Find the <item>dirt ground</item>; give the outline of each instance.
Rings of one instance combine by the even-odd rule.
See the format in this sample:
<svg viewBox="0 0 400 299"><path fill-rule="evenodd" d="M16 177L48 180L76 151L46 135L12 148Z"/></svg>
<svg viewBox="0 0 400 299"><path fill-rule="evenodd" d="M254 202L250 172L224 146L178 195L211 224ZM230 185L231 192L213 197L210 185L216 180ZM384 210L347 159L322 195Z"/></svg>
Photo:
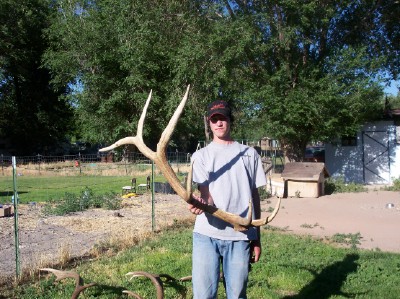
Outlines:
<svg viewBox="0 0 400 299"><path fill-rule="evenodd" d="M66 216L42 217L40 206L19 205L19 233L21 269L36 269L50 263L56 263L65 256L72 257L85 256L97 243L114 239L141 235L152 231L152 207L150 194L126 200L122 209L114 211L97 209L76 213ZM336 194L317 198L283 198L280 211L271 225L290 233L311 235L320 238L330 237L338 233L343 234L355 234L360 233L361 237L359 248L380 250L400 253L400 192L378 191L372 190L368 192ZM155 194L155 229L161 229L179 219L195 219L186 209L186 204L176 195ZM13 276L15 271L14 218L0 218L0 277ZM277 198L271 198L262 202L263 216L267 216L269 208L277 203Z"/></svg>
<svg viewBox="0 0 400 299"><path fill-rule="evenodd" d="M386 251L400 253L400 192L378 191L372 189L368 192L356 193L341 193L313 198L283 198L280 211L274 220L271 225L282 228L286 231L298 234L306 234L322 238L334 236L336 234L361 234L360 244L356 247L364 249L378 249L382 251Z"/></svg>

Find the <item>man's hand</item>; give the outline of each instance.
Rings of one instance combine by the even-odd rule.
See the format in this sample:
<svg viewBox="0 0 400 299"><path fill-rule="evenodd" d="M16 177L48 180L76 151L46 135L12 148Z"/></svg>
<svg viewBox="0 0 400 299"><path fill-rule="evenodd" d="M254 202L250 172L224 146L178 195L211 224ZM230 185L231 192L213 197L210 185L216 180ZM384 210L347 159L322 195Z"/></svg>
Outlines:
<svg viewBox="0 0 400 299"><path fill-rule="evenodd" d="M196 207L192 204L188 204L188 210L192 213L196 215L199 215L203 213L204 211L201 209ZM193 200L196 200L205 204L207 204L207 202L203 199L200 197L193 194L192 195Z"/></svg>
<svg viewBox="0 0 400 299"><path fill-rule="evenodd" d="M261 244L260 240L254 240L250 242L250 261L251 263L255 263L259 261L261 254L262 250L261 248Z"/></svg>

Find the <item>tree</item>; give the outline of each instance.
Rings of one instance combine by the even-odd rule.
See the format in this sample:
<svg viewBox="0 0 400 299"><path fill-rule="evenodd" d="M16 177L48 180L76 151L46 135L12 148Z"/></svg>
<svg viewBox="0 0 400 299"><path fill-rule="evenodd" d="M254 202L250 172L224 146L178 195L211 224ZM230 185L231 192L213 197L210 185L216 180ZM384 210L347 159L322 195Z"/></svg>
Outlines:
<svg viewBox="0 0 400 299"><path fill-rule="evenodd" d="M153 90L153 98L146 118L144 135L148 144L154 147L163 129L183 95L186 85L193 82L184 77L176 81L176 76L181 66L190 63L179 58L179 54L189 30L193 30L196 19L188 17L192 8L189 1L119 1L115 2L105 1L61 1L57 1L57 16L48 32L51 45L45 57L45 65L52 69L55 83L61 86L78 82L83 86L82 91L74 95L78 117L84 139L94 142L110 143L122 137L134 134L138 120L150 90ZM196 133L202 131L201 119L193 121L196 102L191 99L173 139L173 143L183 149L187 148Z"/></svg>
<svg viewBox="0 0 400 299"><path fill-rule="evenodd" d="M54 91L50 84L49 70L41 67L42 54L47 47L47 42L43 37L43 32L49 25L49 17L51 12L48 1L42 0L27 0L21 1L5 0L0 2L0 108L2 112L0 119L0 137L10 141L14 150L13 154L23 155L39 153L44 154L57 148L71 127L72 112L69 105L62 96L66 92L65 88Z"/></svg>
<svg viewBox="0 0 400 299"><path fill-rule="evenodd" d="M280 140L283 145L290 160L302 160L307 143L311 141L327 141L343 135L353 134L363 122L379 116L383 107L379 107L382 91L376 74L390 72L392 80L398 78L399 57L398 26L391 11L398 11L397 1L341 1L312 1L300 2L291 0L279 1L238 1L218 1L226 7L225 19L230 19L232 23L237 23L239 19L247 21L248 26L244 26L252 36L253 43L247 46L249 50L243 58L241 65L247 65L244 75L235 85L246 91L236 95L235 102L246 103L247 114L262 120L262 124L269 136ZM246 124L247 118L242 118L241 128Z"/></svg>
<svg viewBox="0 0 400 299"><path fill-rule="evenodd" d="M79 81L84 89L70 100L75 101L83 135L90 140L107 143L136 132L136 124L149 90L155 89L145 128L145 138L154 145L188 83L192 84L191 98L173 140L180 146L203 135L200 107L218 97L229 101L237 110L235 137L244 138L258 131L280 140L286 148L289 159L301 161L307 142L330 140L339 136L353 134L364 121L372 118L384 107L378 107L382 93L379 75L394 79L398 78L399 57L398 26L396 19L398 8L396 1L348 1L314 0L299 2L294 0L272 1L217 1L213 0L193 1L107 1L59 0L56 5L57 17L48 33L52 45L45 56L45 65L52 69L55 83L63 86Z"/></svg>

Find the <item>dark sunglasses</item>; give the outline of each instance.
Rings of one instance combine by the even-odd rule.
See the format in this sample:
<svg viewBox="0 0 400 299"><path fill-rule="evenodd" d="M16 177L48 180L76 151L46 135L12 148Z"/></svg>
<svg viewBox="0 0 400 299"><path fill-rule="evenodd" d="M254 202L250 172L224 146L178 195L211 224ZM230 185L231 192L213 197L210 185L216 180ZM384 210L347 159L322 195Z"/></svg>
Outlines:
<svg viewBox="0 0 400 299"><path fill-rule="evenodd" d="M216 123L219 121L227 121L228 119L228 118L222 115L218 115L216 116L212 116L214 117L210 118L211 123L215 124Z"/></svg>

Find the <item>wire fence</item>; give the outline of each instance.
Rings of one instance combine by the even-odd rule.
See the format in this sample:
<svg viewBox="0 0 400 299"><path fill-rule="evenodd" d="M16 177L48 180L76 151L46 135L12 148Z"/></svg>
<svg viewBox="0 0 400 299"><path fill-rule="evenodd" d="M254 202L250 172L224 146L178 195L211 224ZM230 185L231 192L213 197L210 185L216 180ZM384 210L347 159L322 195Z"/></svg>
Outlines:
<svg viewBox="0 0 400 299"><path fill-rule="evenodd" d="M132 153L119 156L111 153L106 155L80 155L48 156L44 155L16 157L18 190L20 202L24 203L46 201L50 198L60 197L67 192L78 191L88 187L99 192L120 192L122 186L131 184L132 178L137 178L137 184L146 183L146 177L152 174L152 161L140 153ZM1 169L0 178L0 205L12 201L13 191L11 156L0 156ZM168 161L178 176L186 174L190 163L191 154L180 152L174 152L167 155ZM155 167L154 173L158 181L163 181L160 171Z"/></svg>
<svg viewBox="0 0 400 299"><path fill-rule="evenodd" d="M110 153L106 155L95 154L52 156L37 155L35 156L16 156L16 160L17 168L23 171L29 171L25 173L37 175L46 174L46 172L52 172L59 173L64 175L69 173L74 174L89 174L114 175L114 174L101 171L93 171L93 168L99 168L103 170L115 168L122 170L115 174L124 175L128 174L127 167L139 164L151 164L151 160L141 153L132 153L121 155ZM180 152L167 153L168 162L172 165L175 163L179 164L186 163L190 163L191 154ZM10 175L12 156L8 156L0 155L1 175Z"/></svg>
<svg viewBox="0 0 400 299"><path fill-rule="evenodd" d="M0 207L7 217L0 217L0 260L8 262L0 262L0 284L17 271L17 265L21 264L23 270L36 269L40 266L60 263L63 256L78 256L88 250L106 235L111 237L124 232L120 225L129 218L135 221L125 224L131 234L125 238L133 241L135 232L145 230L150 231L153 227L153 217L151 209L151 192L146 188L140 192L144 195L133 198L130 203L135 208L128 211L131 215L117 221L104 216L113 214L113 212L102 211L92 212L96 214L94 218L85 215L84 222L73 214L66 217L49 216L42 214L44 205L51 199L67 198L66 193L82 195L82 191L89 187L93 193L102 194L111 192L122 195L125 186L131 186L133 177L137 179L135 185L146 184L147 177L151 177L158 181L166 181L155 164L139 152L118 156L113 154L99 155L30 156L18 157L4 156L0 157L1 168L0 179ZM184 177L190 167L190 154L179 152L174 152L167 155L169 163L179 177ZM160 214L170 210L162 207L167 204L167 201L156 202ZM172 222L173 218L160 216L157 222L166 221ZM19 232L13 228L20 226L20 233L18 238L13 237L14 232ZM99 230L92 227L99 226L98 221L104 218L108 220L100 225ZM84 225L94 229L83 230ZM77 240L84 240L75 246ZM14 239L19 242L14 246ZM79 229L71 229L78 225Z"/></svg>
<svg viewBox="0 0 400 299"><path fill-rule="evenodd" d="M109 154L48 156L43 155L15 157L16 166L14 169L12 156L0 155L0 206L15 206L14 193L17 197L17 201L21 206L18 212L21 216L19 225L23 230L19 237L18 251L13 245L12 237L15 217L0 217L0 260L9 262L0 263L0 283L3 276L13 276L16 265L15 261L19 259L24 270L37 267L49 263L55 263L66 254L79 255L75 250L74 246L67 247L81 237L87 244L78 246L82 251L89 250L89 246L95 243L100 233L96 232L69 231L68 226L75 226L81 219L72 220L73 216L61 218L33 217L42 207L42 202L61 198L67 193L78 193L88 188L95 193L113 192L122 194L125 187L131 185L132 178L136 178L137 185L146 184L147 177L151 176L154 180L154 189L156 189L156 180L161 185L165 180L156 165L141 153L134 153L119 155L108 153ZM167 157L169 163L179 178L183 181L190 168L190 162L191 154L180 152L168 152ZM151 213L147 211L145 216L137 211L133 219L141 219L142 223L137 222L137 226L150 230L153 221ZM120 232L121 228L112 222L106 222L102 227L103 231L112 237L116 231ZM142 203L138 200L134 201L135 206L149 209L150 204L146 197L142 197ZM167 221L173 221L170 215L159 217ZM160 208L165 202L160 201L156 203L162 211L170 209ZM60 225L61 221L72 221L71 224ZM163 193L168 193L171 189L165 188ZM56 235L64 235L63 239L57 238ZM84 221L90 223L90 218ZM14 191L16 181L16 193Z"/></svg>

